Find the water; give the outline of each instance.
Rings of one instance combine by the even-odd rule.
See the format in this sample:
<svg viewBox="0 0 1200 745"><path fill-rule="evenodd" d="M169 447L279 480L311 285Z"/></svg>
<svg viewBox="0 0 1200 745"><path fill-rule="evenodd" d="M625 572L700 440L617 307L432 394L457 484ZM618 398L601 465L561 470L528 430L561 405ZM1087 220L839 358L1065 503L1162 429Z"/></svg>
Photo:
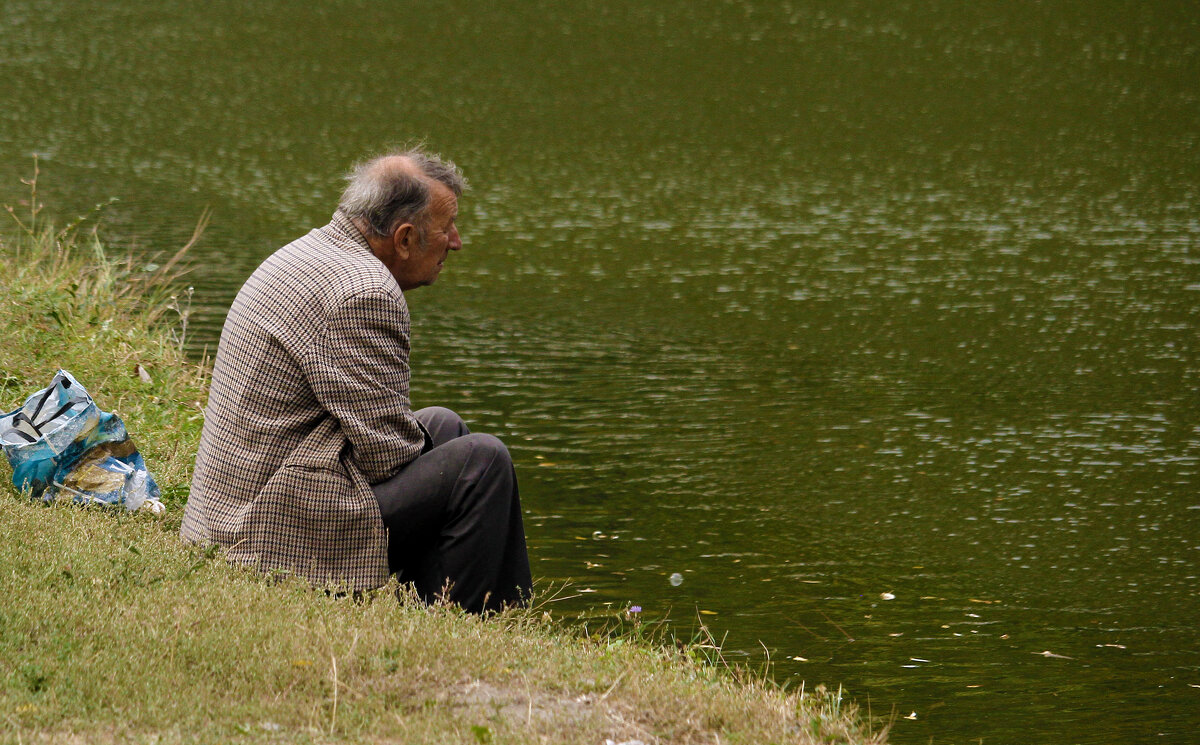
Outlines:
<svg viewBox="0 0 1200 745"><path fill-rule="evenodd" d="M196 353L213 343L236 287L269 251L329 218L347 164L384 143L418 137L458 160L475 184L459 219L468 248L452 257L438 285L413 293L415 403L448 405L508 442L520 467L535 576L574 584L555 612L613 618L631 604L688 636L703 622L735 660L770 665L781 682L840 685L877 715L895 711L894 743L1200 742L1200 654L1195 639L1200 521L1198 105L1200 29L1189 3L818 3L495 4L485 10L453 0L402 9L354 3L104 4L8 0L0 11L0 198L15 205L38 152L47 208L65 220L115 195L102 217L107 234L149 253L178 247L206 206L214 212L191 278L197 292L189 332Z"/></svg>

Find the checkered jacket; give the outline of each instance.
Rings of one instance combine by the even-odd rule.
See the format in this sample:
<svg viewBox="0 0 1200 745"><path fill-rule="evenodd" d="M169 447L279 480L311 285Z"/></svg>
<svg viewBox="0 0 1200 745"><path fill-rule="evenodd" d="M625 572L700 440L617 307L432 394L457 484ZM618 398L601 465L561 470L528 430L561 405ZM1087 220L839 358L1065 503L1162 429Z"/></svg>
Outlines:
<svg viewBox="0 0 1200 745"><path fill-rule="evenodd" d="M409 406L409 312L401 290L352 222L339 211L330 223L285 246L266 259L241 288L227 316L218 347L193 482L181 530L184 540L222 545L229 559L267 570L288 569L318 584L361 590L381 586L387 579L387 537L370 485L385 480L420 453L425 437Z"/></svg>

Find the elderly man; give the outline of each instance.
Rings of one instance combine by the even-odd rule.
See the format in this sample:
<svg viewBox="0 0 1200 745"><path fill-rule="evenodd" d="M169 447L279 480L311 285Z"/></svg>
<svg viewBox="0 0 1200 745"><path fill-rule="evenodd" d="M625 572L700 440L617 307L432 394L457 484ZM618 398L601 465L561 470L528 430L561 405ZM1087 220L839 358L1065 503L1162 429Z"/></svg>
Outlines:
<svg viewBox="0 0 1200 745"><path fill-rule="evenodd" d="M219 343L193 483L180 534L187 540L221 545L229 559L261 568L296 572L317 584L351 590L374 589L395 572L428 600L442 595L476 613L527 600L531 584L515 471L505 446L494 436L470 433L459 416L444 408L410 409L409 318L404 292L435 282L450 252L463 247L455 222L464 180L455 165L416 149L367 160L355 168L331 222L273 253L246 281L230 309Z"/></svg>

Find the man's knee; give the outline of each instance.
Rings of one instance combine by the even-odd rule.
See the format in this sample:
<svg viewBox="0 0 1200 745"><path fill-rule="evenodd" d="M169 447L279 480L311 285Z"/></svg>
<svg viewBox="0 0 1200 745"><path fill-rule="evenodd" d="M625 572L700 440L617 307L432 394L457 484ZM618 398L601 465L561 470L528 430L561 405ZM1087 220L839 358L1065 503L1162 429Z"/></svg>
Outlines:
<svg viewBox="0 0 1200 745"><path fill-rule="evenodd" d="M482 485L486 483L505 492L510 491L514 483L513 464L510 453L501 440L489 434L473 433L459 439L469 451L466 465L471 477Z"/></svg>
<svg viewBox="0 0 1200 745"><path fill-rule="evenodd" d="M455 412L447 408L439 406L431 406L415 411L414 415L428 431L433 441L434 446L438 446L469 433L469 429L462 418Z"/></svg>
<svg viewBox="0 0 1200 745"><path fill-rule="evenodd" d="M486 515L488 520L497 519L508 510L515 492L515 476L510 455L503 443L496 437L482 433L465 435L446 447L456 450L456 459L460 457L461 469L456 476L452 512L464 514ZM476 527L486 529L482 523Z"/></svg>
<svg viewBox="0 0 1200 745"><path fill-rule="evenodd" d="M508 469L512 468L512 460L508 449L500 439L492 435L484 433L474 433L465 436L465 440L470 444L473 459L482 465L487 467Z"/></svg>
<svg viewBox="0 0 1200 745"><path fill-rule="evenodd" d="M463 423L462 418L455 412L448 408L440 406L430 406L417 410L414 414L419 420L428 425L431 423L445 423L459 425Z"/></svg>

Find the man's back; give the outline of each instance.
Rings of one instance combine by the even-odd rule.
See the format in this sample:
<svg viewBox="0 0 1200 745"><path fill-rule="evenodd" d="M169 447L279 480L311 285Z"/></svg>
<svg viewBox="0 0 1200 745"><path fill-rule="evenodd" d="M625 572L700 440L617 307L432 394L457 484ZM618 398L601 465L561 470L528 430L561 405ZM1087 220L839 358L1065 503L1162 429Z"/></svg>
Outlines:
<svg viewBox="0 0 1200 745"><path fill-rule="evenodd" d="M388 477L419 453L425 438L409 409L409 318L402 292L355 227L339 212L331 223L280 249L260 266L241 289L227 317L215 363L205 424L181 535L187 539L221 544L230 558L268 569L292 569L318 582L348 583L356 589L378 586L387 578L386 539L370 484Z"/></svg>

